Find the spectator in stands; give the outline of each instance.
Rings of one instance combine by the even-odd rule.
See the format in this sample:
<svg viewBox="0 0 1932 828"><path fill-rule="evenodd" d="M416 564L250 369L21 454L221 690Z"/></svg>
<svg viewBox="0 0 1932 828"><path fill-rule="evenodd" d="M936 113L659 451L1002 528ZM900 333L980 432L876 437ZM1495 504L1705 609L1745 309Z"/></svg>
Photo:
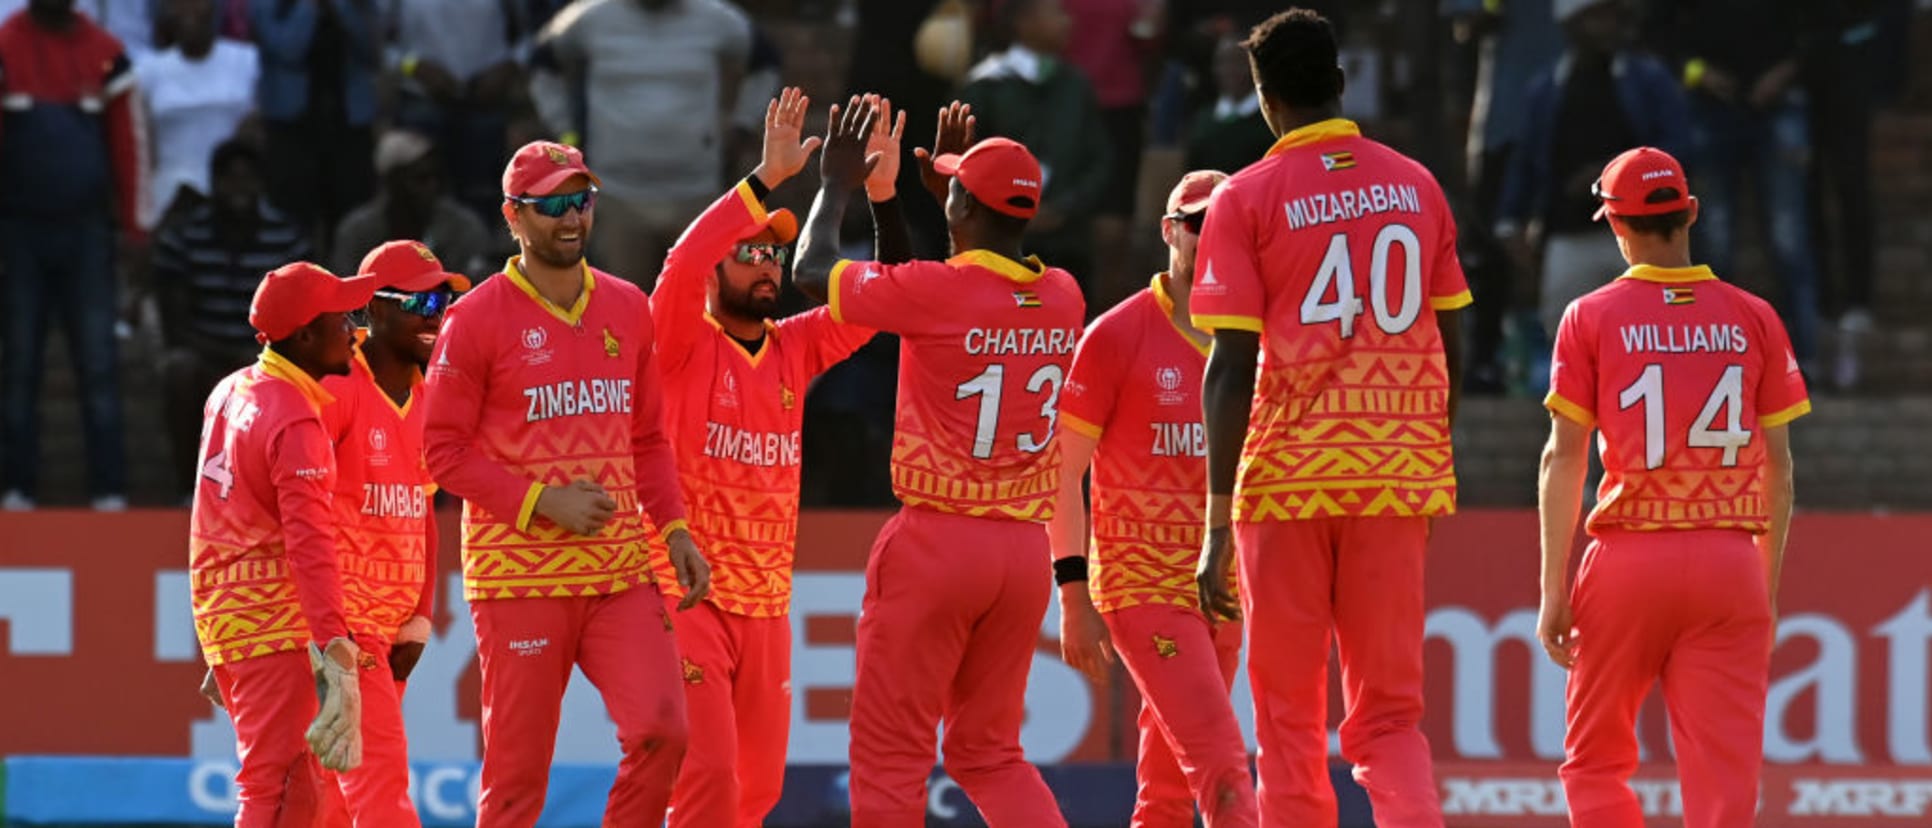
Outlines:
<svg viewBox="0 0 1932 828"><path fill-rule="evenodd" d="M1073 274L1088 297L1095 293L1093 218L1108 194L1113 168L1111 141L1099 111L1093 87L1079 70L1061 57L1070 36L1070 21L1059 0L1005 0L999 8L999 28L1009 45L972 68L958 99L972 106L979 137L1007 137L1022 143L1039 159L1043 176L1043 203L1027 228L1025 251ZM1106 307L1090 301L1090 313L1096 315Z"/></svg>
<svg viewBox="0 0 1932 828"><path fill-rule="evenodd" d="M210 162L215 146L231 137L253 110L259 58L253 45L216 36L216 9L213 0L166 0L163 25L173 38L171 47L135 60L134 66L146 109L154 155L149 204L143 225L151 230L184 195L191 201L208 197Z"/></svg>
<svg viewBox="0 0 1932 828"><path fill-rule="evenodd" d="M1064 50L1067 61L1081 70L1092 83L1103 126L1111 141L1112 163L1093 223L1096 274L1093 282L1102 289L1088 301L1107 307L1141 289L1140 278L1128 273L1129 229L1134 214L1148 120L1147 105L1150 89L1145 69L1156 52L1166 15L1166 0L1061 0L1078 36L1069 38Z"/></svg>
<svg viewBox="0 0 1932 828"><path fill-rule="evenodd" d="M351 274L357 271L363 253L389 240L412 239L421 241L448 267L477 281L490 274L501 261L491 261L488 232L478 217L446 194L444 165L438 147L425 135L407 130L389 130L379 141L373 164L382 183L376 198L352 211L337 228L331 248L330 269L339 274Z"/></svg>
<svg viewBox="0 0 1932 828"><path fill-rule="evenodd" d="M214 149L210 163L211 196L189 207L159 231L153 247L152 278L159 301L164 352L161 362L167 409L166 421L175 456L175 479L191 494L195 477L203 403L220 379L253 361L260 348L249 320L250 302L265 273L290 262L308 259L310 248L305 231L264 199L264 162L258 150L243 142L229 141Z"/></svg>
<svg viewBox="0 0 1932 828"><path fill-rule="evenodd" d="M76 0L74 7L120 41L130 60L137 60L155 48L157 4L166 0ZM28 0L0 0L0 19L4 19L32 4Z"/></svg>
<svg viewBox="0 0 1932 828"><path fill-rule="evenodd" d="M612 273L651 289L668 247L723 186L730 122L750 51L750 21L739 9L724 0L579 0L559 11L540 35L533 61L532 97L543 118L566 142L580 145L603 177L590 258Z"/></svg>
<svg viewBox="0 0 1932 828"><path fill-rule="evenodd" d="M1237 37L1222 39L1214 58L1214 81L1217 93L1214 104L1199 111L1188 131L1184 157L1185 169L1215 169L1237 171L1261 159L1276 141L1261 112L1259 96L1254 85L1246 51Z"/></svg>
<svg viewBox="0 0 1932 828"><path fill-rule="evenodd" d="M369 162L374 142L372 129L377 107L375 80L381 59L377 0L250 0L250 25L262 57L258 103L266 134L266 177L269 199L314 237L322 240L347 212L370 197L374 186Z"/></svg>
<svg viewBox="0 0 1932 828"><path fill-rule="evenodd" d="M1684 86L1691 90L1692 142L1688 174L1696 179L1702 213L1693 229L1700 259L1719 273L1733 273L1739 192L1747 181L1754 187L1761 228L1784 289L1779 307L1799 362L1810 372L1817 355L1819 289L1809 217L1809 158L1811 150L1807 98L1799 77L1800 9L1811 0L1681 0L1655 4L1651 28L1680 68Z"/></svg>
<svg viewBox="0 0 1932 828"><path fill-rule="evenodd" d="M1871 158L1872 131L1879 85L1878 49L1883 0L1843 0L1835 3L1806 3L1804 83L1810 102L1810 128L1814 153L1810 181L1820 271L1832 277L1824 281L1832 300L1824 303L1838 314L1839 337L1831 382L1842 391L1856 386L1859 376L1858 342L1873 331L1872 288L1875 275L1875 220Z"/></svg>
<svg viewBox="0 0 1932 828"><path fill-rule="evenodd" d="M482 217L495 218L501 199L499 176L502 160L509 155L504 138L509 121L529 106L527 77L516 53L532 30L527 4L494 0L391 0L393 40L386 52L387 67L398 81L396 124L431 136L439 150L452 196Z"/></svg>
<svg viewBox="0 0 1932 828"><path fill-rule="evenodd" d="M1688 143L1684 98L1666 67L1655 58L1627 49L1625 8L1616 0L1555 0L1555 18L1564 30L1569 46L1557 63L1534 79L1529 92L1521 146L1511 155L1495 235L1513 248L1521 271L1541 273L1540 316L1545 334L1553 334L1567 305L1626 268L1615 239L1591 221L1600 202L1592 195L1597 176L1611 158L1632 147L1648 145L1676 154ZM1540 269L1533 261L1540 248Z"/></svg>
<svg viewBox="0 0 1932 828"><path fill-rule="evenodd" d="M1515 272L1508 254L1491 232L1496 223L1502 187L1509 164L1521 142L1525 105L1531 82L1560 57L1564 47L1563 33L1554 20L1550 0L1447 0L1442 11L1471 34L1478 54L1465 166L1469 219L1459 222L1465 269L1476 302L1471 309L1469 363L1465 373L1467 390L1477 393L1503 392L1513 376L1524 390L1548 386L1525 382L1530 353L1547 354L1549 349L1533 307L1519 308L1519 289L1536 274ZM1509 360L1504 359L1505 319L1511 320L1512 344Z"/></svg>
<svg viewBox="0 0 1932 828"><path fill-rule="evenodd" d="M88 484L95 508L106 511L124 509L127 478L115 330L119 290L114 267L116 221L125 242L140 242L139 216L145 175L131 64L117 38L74 9L74 0L32 0L0 25L0 175L0 269L4 269L4 390L0 392L0 446L6 462L0 476L0 509L32 509L39 463L39 401L49 320L58 319L68 336L68 353L75 362L88 456Z"/></svg>

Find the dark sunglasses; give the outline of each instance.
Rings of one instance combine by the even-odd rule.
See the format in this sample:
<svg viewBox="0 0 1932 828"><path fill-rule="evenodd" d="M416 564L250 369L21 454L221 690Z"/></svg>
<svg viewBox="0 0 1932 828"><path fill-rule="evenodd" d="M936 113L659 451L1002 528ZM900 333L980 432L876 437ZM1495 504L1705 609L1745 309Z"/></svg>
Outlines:
<svg viewBox="0 0 1932 828"><path fill-rule="evenodd" d="M387 290L377 290L374 297L398 302L401 310L407 313L429 319L433 319L443 315L454 301L454 296L450 290L438 290L416 293Z"/></svg>
<svg viewBox="0 0 1932 828"><path fill-rule="evenodd" d="M739 243L735 249L735 260L741 264L754 265L772 262L781 267L785 266L789 258L789 250L782 245L770 244Z"/></svg>
<svg viewBox="0 0 1932 828"><path fill-rule="evenodd" d="M587 213L594 205L598 188L593 185L586 189L575 192L542 196L506 196L507 201L531 206L539 215L551 218L560 218L573 209Z"/></svg>
<svg viewBox="0 0 1932 828"><path fill-rule="evenodd" d="M1180 222L1187 228L1189 232L1196 235L1200 235L1205 219L1206 211L1202 210L1194 213L1174 213L1166 214L1163 218Z"/></svg>

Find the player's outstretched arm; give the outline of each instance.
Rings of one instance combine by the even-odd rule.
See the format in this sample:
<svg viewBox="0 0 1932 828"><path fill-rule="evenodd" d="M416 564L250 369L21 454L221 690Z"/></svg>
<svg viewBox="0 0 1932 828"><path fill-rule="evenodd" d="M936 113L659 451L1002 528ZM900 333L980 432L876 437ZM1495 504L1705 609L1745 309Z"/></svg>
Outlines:
<svg viewBox="0 0 1932 828"><path fill-rule="evenodd" d="M1259 333L1235 329L1217 329L1203 378L1203 410L1208 456L1208 505L1204 548L1197 567L1197 586L1202 610L1211 623L1222 617L1231 620L1240 618L1239 604L1229 583L1232 566L1231 515L1239 458L1249 425L1260 344Z"/></svg>
<svg viewBox="0 0 1932 828"><path fill-rule="evenodd" d="M1083 481L1098 444L1097 439L1064 423L1054 436L1061 455L1061 469L1057 501L1049 527L1056 584L1061 610L1060 636L1063 661L1096 681L1104 681L1115 658L1109 633L1091 599L1087 568L1088 530L1087 511L1083 496Z"/></svg>
<svg viewBox="0 0 1932 828"><path fill-rule="evenodd" d="M1567 670L1575 664L1575 639L1568 578L1568 565L1586 482L1591 427L1551 411L1551 435L1542 455L1538 492L1541 530L1541 598L1538 627L1539 639L1553 662Z"/></svg>
<svg viewBox="0 0 1932 828"><path fill-rule="evenodd" d="M898 199L896 185L902 159L902 143L906 117L905 111L899 111L895 119L890 100L880 96L867 96L868 101L876 102L878 111L867 145L867 155L878 155L879 160L868 174L865 185L875 230L874 259L884 264L897 264L910 261L913 256L910 232Z"/></svg>
<svg viewBox="0 0 1932 828"><path fill-rule="evenodd" d="M876 155L868 156L866 150L876 110L855 95L843 110L834 104L828 119L828 132L821 155L821 187L806 221L799 246L799 257L794 269L794 281L800 291L817 301L826 301L833 270L838 261L838 233L852 192L862 186L868 174L881 158Z"/></svg>
<svg viewBox="0 0 1932 828"><path fill-rule="evenodd" d="M1790 520L1795 501L1794 464L1790 449L1788 425L1762 427L1767 452L1765 473L1766 495L1769 511L1769 527L1767 533L1759 536L1757 542L1766 560L1768 592L1774 627L1777 618L1779 585Z"/></svg>

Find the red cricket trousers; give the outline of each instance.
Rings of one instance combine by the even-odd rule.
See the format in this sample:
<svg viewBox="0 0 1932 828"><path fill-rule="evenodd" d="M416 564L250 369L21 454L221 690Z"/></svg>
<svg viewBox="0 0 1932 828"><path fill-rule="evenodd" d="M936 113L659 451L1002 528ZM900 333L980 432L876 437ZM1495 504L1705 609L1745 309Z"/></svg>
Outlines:
<svg viewBox="0 0 1932 828"><path fill-rule="evenodd" d="M690 732L702 735L691 740L673 790L670 824L673 828L757 828L781 797L791 714L790 667L792 636L789 616L758 618L725 612L708 601L677 617L675 636L680 654ZM667 597L667 608L676 605Z"/></svg>
<svg viewBox="0 0 1932 828"><path fill-rule="evenodd" d="M363 762L356 768L343 774L323 769L326 818L323 823L334 828L408 828L421 824L409 794L409 771L406 733L401 710L402 684L394 679L388 661L391 645L387 640L357 638L363 654L357 669L362 709Z"/></svg>
<svg viewBox="0 0 1932 828"><path fill-rule="evenodd" d="M306 651L291 651L221 664L213 668L219 689L235 727L240 768L236 778L238 806L235 828L308 828L323 819L325 792L321 766L306 744L305 732L318 710L314 675Z"/></svg>
<svg viewBox="0 0 1932 828"><path fill-rule="evenodd" d="M1638 799L1626 783L1639 764L1635 725L1641 704L1656 681L1662 681L1682 788L1684 823L1687 828L1749 828L1756 813L1769 656L1773 638L1764 559L1747 532L1726 530L1668 532L1605 532L1590 545L1583 559L1572 597L1577 643L1576 662L1568 682L1566 760L1560 770L1573 825L1579 828L1639 828L1645 823Z"/></svg>
<svg viewBox="0 0 1932 828"><path fill-rule="evenodd" d="M1422 517L1355 517L1236 524L1241 600L1249 646L1249 673L1258 737L1258 795L1262 825L1271 828L1305 828L1337 824L1337 804L1327 771L1327 667L1332 643L1339 651L1345 714L1340 729L1342 754L1354 764L1354 777L1369 794L1377 825L1383 828L1440 828L1444 825L1427 741L1418 727L1423 713L1424 564L1428 527Z"/></svg>
<svg viewBox="0 0 1932 828"><path fill-rule="evenodd" d="M870 553L856 645L857 673L852 704L850 745L852 828L920 828L925 825L927 782L935 756L935 728L944 723L943 768L977 806L990 828L1052 828L1066 825L1050 790L1024 756L1020 742L1026 682L1052 587L1049 542L1042 524L960 516L907 507L895 515L882 530Z"/></svg>
<svg viewBox="0 0 1932 828"><path fill-rule="evenodd" d="M483 757L477 828L528 828L536 822L543 807L563 698L573 666L578 666L599 691L616 728L622 754L605 813L605 826L658 826L663 821L678 767L686 751L688 729L678 661L669 618L656 586L644 585L606 596L474 600L470 605L477 636L481 675Z"/></svg>
<svg viewBox="0 0 1932 828"><path fill-rule="evenodd" d="M1255 793L1244 742L1228 695L1240 659L1241 627L1230 622L1211 627L1201 611L1183 606L1144 604L1103 613L1115 649L1141 693L1137 773L1138 793L1131 828L1192 828L1197 801L1207 828L1251 828L1257 824Z"/></svg>

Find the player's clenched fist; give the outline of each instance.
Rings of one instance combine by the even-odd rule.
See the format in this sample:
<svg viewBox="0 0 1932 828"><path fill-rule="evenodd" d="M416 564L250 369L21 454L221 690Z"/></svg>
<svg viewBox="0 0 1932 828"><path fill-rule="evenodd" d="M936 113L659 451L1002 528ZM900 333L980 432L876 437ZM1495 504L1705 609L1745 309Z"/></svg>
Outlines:
<svg viewBox="0 0 1932 828"><path fill-rule="evenodd" d="M588 480L578 479L566 486L547 486L539 497L535 508L537 512L571 532L579 535L590 536L598 534L613 518L617 505L602 486Z"/></svg>

